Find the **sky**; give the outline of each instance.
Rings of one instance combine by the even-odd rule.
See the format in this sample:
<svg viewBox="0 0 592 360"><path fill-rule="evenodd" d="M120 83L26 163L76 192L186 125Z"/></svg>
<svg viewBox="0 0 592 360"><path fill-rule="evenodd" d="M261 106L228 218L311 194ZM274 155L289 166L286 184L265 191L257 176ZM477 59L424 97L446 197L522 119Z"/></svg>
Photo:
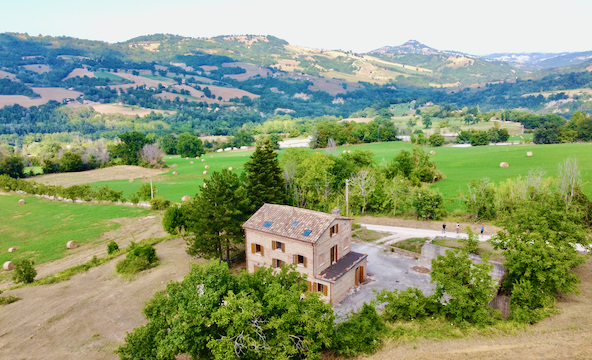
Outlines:
<svg viewBox="0 0 592 360"><path fill-rule="evenodd" d="M592 50L592 32L589 20L592 13L592 0L583 1L569 0L556 1L540 0L398 0L329 1L319 0L286 1L282 0L160 0L97 0L0 0L0 32L18 32L36 35L69 36L86 39L120 42L137 36L158 33L166 33L194 37L246 34L273 35L296 45L327 49L350 50L361 53L385 46L399 45L411 39L417 40L431 47L442 50L454 50L476 55L504 52L559 52Z"/></svg>

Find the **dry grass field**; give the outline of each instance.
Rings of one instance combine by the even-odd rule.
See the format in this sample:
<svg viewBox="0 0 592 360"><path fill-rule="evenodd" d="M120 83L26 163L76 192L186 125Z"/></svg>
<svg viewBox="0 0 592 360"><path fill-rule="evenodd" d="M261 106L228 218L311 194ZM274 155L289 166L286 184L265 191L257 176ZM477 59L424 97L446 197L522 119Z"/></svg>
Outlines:
<svg viewBox="0 0 592 360"><path fill-rule="evenodd" d="M51 100L54 100L60 102L65 99L75 99L82 94L81 92L69 90L62 88L54 88L50 87L44 88L33 87L32 90L36 93L40 94L42 98L31 98L21 95L0 95L0 108L17 104L27 108L33 106L39 106L44 104Z"/></svg>
<svg viewBox="0 0 592 360"><path fill-rule="evenodd" d="M8 79L14 81L20 81L16 79L16 75L5 71L0 70L0 79Z"/></svg>
<svg viewBox="0 0 592 360"><path fill-rule="evenodd" d="M86 68L76 68L69 74L63 80L76 77L82 77L86 76L90 78L94 78L96 77L93 72L88 71Z"/></svg>
<svg viewBox="0 0 592 360"><path fill-rule="evenodd" d="M546 98L553 94L563 93L570 97L570 98L574 96L575 95L581 94L592 95L592 89L590 88L581 88L577 89L568 90L548 91L535 93L531 93L522 95L524 97L531 96L535 96L542 95Z"/></svg>
<svg viewBox="0 0 592 360"><path fill-rule="evenodd" d="M239 81L243 81L260 74L261 77L267 77L270 72L268 69L254 65L240 62L236 62L234 63L227 63L221 64L225 67L239 67L245 69L246 73L241 74L225 75L225 76Z"/></svg>
<svg viewBox="0 0 592 360"><path fill-rule="evenodd" d="M129 73L121 72L113 73L115 72L110 72L110 74L118 76L133 82L133 84L129 84L110 86L113 88L126 89L131 87L134 88L138 86L146 85L149 89L151 87L158 88L158 85L161 84L165 86L173 85L175 83L172 79L168 80L154 80L143 76L139 76L133 75Z"/></svg>
<svg viewBox="0 0 592 360"><path fill-rule="evenodd" d="M73 173L64 173L41 175L26 179L33 181L50 185L60 185L65 186L80 185L100 181L118 180L137 179L143 176L148 177L154 177L168 171L168 169L152 169L128 165L120 165L105 168Z"/></svg>
<svg viewBox="0 0 592 360"><path fill-rule="evenodd" d="M209 85L207 86L217 99L220 95L224 101L228 101L231 99L236 97L241 98L244 96L247 96L252 99L260 97L260 96L251 93L240 89L232 88L219 87L217 86Z"/></svg>
<svg viewBox="0 0 592 360"><path fill-rule="evenodd" d="M36 72L41 74L42 73L50 72L52 70L51 69L48 65L40 64L34 64L30 65L23 65L22 67L30 71Z"/></svg>
<svg viewBox="0 0 592 360"><path fill-rule="evenodd" d="M200 67L200 68L207 72L215 70L218 70L218 66L203 65L201 66Z"/></svg>
<svg viewBox="0 0 592 360"><path fill-rule="evenodd" d="M358 83L346 82L346 89L343 88L344 80L332 79L316 78L311 80L313 83L313 85L309 86L308 89L314 91L322 90L334 96L340 93L344 93L347 91L352 91L364 88L364 86Z"/></svg>

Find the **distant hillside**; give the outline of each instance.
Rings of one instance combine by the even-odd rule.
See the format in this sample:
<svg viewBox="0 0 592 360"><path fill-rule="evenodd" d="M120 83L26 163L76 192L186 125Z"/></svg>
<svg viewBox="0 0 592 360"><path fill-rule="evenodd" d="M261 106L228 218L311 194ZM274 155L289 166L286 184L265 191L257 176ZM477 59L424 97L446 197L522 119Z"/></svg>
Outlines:
<svg viewBox="0 0 592 360"><path fill-rule="evenodd" d="M525 68L534 69L541 69L554 68L569 67L592 61L592 51L588 51L584 52L547 53L498 53L486 55L485 58L513 63L517 64Z"/></svg>
<svg viewBox="0 0 592 360"><path fill-rule="evenodd" d="M411 40L402 45L396 46L386 46L372 51L368 54L377 56L382 59L403 64L409 66L422 67L432 71L432 75L423 77L422 81L429 81L431 86L455 87L497 81L514 80L521 72L506 62L470 55L455 51L443 51L434 49L415 40Z"/></svg>

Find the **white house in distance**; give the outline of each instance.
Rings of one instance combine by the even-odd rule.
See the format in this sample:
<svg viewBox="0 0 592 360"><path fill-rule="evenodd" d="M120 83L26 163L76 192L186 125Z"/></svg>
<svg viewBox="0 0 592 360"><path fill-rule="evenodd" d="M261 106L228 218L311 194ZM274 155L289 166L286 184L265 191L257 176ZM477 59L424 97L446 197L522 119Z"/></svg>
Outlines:
<svg viewBox="0 0 592 360"><path fill-rule="evenodd" d="M351 251L352 225L353 219L341 216L337 208L330 214L283 205L264 204L243 226L246 238L247 270L252 273L262 266L277 268L284 264L297 264L296 271L307 275L308 290L321 293L324 300L334 303L341 301L347 294L351 288L363 282L367 266L367 255Z"/></svg>

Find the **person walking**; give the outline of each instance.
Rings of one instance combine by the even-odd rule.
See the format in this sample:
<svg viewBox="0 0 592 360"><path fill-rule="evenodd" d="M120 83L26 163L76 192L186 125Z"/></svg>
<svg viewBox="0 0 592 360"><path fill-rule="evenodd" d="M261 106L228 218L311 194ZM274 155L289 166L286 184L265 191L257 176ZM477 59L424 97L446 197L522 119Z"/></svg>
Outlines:
<svg viewBox="0 0 592 360"><path fill-rule="evenodd" d="M445 234L446 228L446 224L443 224L442 229L442 234Z"/></svg>
<svg viewBox="0 0 592 360"><path fill-rule="evenodd" d="M480 234L481 232L481 239L483 237L484 231L484 226L482 226L481 229Z"/></svg>
<svg viewBox="0 0 592 360"><path fill-rule="evenodd" d="M456 231L457 235L459 234L460 226L460 225L457 221L456 227Z"/></svg>

